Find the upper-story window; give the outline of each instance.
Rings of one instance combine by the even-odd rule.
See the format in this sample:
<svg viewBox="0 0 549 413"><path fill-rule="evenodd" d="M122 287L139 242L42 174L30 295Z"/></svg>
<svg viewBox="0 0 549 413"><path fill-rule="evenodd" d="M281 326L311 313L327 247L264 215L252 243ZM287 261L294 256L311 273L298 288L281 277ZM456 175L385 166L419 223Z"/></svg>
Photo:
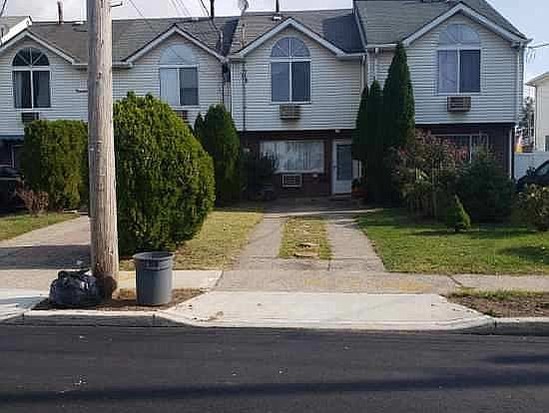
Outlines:
<svg viewBox="0 0 549 413"><path fill-rule="evenodd" d="M271 52L271 82L272 102L279 103L290 103L288 102L302 103L310 101L311 87L311 69L310 54L309 50L303 41L294 37L285 37L276 42Z"/></svg>
<svg viewBox="0 0 549 413"><path fill-rule="evenodd" d="M160 67L160 91L161 99L173 106L198 106L199 100L198 63L191 49L184 45L176 45L168 48L162 55L159 63Z"/></svg>
<svg viewBox="0 0 549 413"><path fill-rule="evenodd" d="M49 61L46 55L39 50L34 48L24 48L17 53L12 63L13 75L13 86L14 104L16 108L28 109L39 108L47 108L51 106L50 87L50 74Z"/></svg>
<svg viewBox="0 0 549 413"><path fill-rule="evenodd" d="M477 32L465 25L461 24L454 24L449 26L441 33L439 41L438 60L438 91L442 94L479 93L481 90L481 45L480 38Z"/></svg>

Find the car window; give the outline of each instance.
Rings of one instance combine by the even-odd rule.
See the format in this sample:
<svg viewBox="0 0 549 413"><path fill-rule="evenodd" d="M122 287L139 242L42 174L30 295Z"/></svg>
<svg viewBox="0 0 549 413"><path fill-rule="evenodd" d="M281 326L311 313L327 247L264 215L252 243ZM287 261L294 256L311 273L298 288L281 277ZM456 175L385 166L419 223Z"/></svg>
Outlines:
<svg viewBox="0 0 549 413"><path fill-rule="evenodd" d="M536 173L537 176L544 176L549 174L549 162L539 168Z"/></svg>

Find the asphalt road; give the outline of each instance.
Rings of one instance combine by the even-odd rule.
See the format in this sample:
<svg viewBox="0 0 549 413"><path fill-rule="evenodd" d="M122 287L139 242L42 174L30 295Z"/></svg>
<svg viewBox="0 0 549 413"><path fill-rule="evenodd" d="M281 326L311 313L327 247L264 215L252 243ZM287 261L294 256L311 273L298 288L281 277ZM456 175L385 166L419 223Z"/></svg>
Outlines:
<svg viewBox="0 0 549 413"><path fill-rule="evenodd" d="M9 327L0 325L0 412L164 412L316 412L499 412L549 412L549 338L442 335L438 334L404 335L248 330L152 329Z"/></svg>

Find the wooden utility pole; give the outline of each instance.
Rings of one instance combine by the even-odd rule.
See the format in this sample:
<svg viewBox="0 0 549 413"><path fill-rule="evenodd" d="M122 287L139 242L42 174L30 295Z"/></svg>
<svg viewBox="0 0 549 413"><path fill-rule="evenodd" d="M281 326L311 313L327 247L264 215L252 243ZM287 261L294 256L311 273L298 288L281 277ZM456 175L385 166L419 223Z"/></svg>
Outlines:
<svg viewBox="0 0 549 413"><path fill-rule="evenodd" d="M112 80L112 24L110 0L87 0L87 12L89 44L88 79L89 160L90 174L90 205L92 273L104 288L106 298L110 297L116 288L119 264L117 222L116 189L113 117Z"/></svg>

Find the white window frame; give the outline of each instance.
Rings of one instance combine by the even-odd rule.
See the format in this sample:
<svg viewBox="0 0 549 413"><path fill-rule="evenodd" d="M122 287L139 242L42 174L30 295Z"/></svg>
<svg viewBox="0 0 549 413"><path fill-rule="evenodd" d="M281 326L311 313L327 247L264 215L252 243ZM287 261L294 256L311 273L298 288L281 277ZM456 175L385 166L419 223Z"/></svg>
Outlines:
<svg viewBox="0 0 549 413"><path fill-rule="evenodd" d="M161 100L165 101L162 96L161 75L161 70L168 69L177 70L177 77L179 92L179 105L175 106L178 108L196 108L200 106L200 88L199 65L159 65L159 69L158 73L159 77L160 92L159 95ZM181 89L181 69L195 69L197 73L197 100L196 104L190 105L182 105L181 98L180 87Z"/></svg>
<svg viewBox="0 0 549 413"><path fill-rule="evenodd" d="M439 96L476 95L481 95L483 87L482 74L482 64L483 62L482 47L481 43L475 44L460 43L453 45L438 45L436 56L437 77L436 75L437 93ZM479 51L479 90L476 92L461 92L461 51ZM457 52L457 92L445 92L441 91L440 78L440 52L447 52L449 51L453 51ZM464 26L475 32L479 38L479 43L481 40L480 36L476 30L464 24L456 24L459 26ZM447 30L449 26L444 30Z"/></svg>
<svg viewBox="0 0 549 413"><path fill-rule="evenodd" d="M296 143L302 143L317 144L321 146L322 152L322 164L320 168L316 168L309 170L291 170L281 169L280 165L276 165L276 174L321 174L325 173L326 154L326 150L324 141L318 139L312 140L308 140L288 139L286 140L264 140L260 141L260 152L262 156L269 155L277 155L271 153L264 150L264 145L267 143L285 143L289 142Z"/></svg>
<svg viewBox="0 0 549 413"><path fill-rule="evenodd" d="M291 55L287 57L274 57L270 56L270 60L269 69L270 73L271 95L270 99L272 104L280 105L283 104L310 104L312 100L312 67L310 54L310 50L304 41L298 37L292 36L288 36L279 39L274 43L271 49L271 54L274 47L282 40L295 38L301 41L307 49L309 53L309 57L292 57ZM306 101L293 101L293 71L292 69L293 63L309 63L309 99ZM289 67L289 101L277 101L273 100L273 71L272 69L273 63L288 63Z"/></svg>
<svg viewBox="0 0 549 413"><path fill-rule="evenodd" d="M19 49L12 61L12 84L13 106L16 110L24 111L41 110L52 108L52 90L51 67L48 56L41 50L33 47L26 47L28 48ZM31 107L16 107L15 88L15 72L30 72ZM49 98L49 105L40 107L35 106L34 97L34 72L48 72L48 80L49 86L48 90ZM30 65L26 66L14 66L13 61L20 52L25 49L33 49L37 50L45 56L48 60L48 66L34 66Z"/></svg>

